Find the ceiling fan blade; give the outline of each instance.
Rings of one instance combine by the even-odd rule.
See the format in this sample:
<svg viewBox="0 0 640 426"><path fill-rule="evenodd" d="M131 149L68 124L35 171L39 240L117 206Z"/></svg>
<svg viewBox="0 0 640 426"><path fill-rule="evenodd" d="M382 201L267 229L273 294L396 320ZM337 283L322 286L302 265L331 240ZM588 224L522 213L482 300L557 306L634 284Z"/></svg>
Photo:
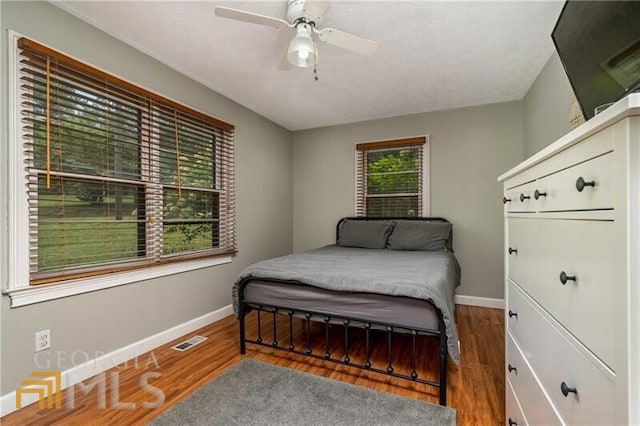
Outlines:
<svg viewBox="0 0 640 426"><path fill-rule="evenodd" d="M281 57L281 60L278 66L278 70L282 71L286 71L292 69L292 64L288 61L287 56L287 51L291 40L295 36L296 32L295 28L291 27L279 29L276 45L276 53L277 57Z"/></svg>
<svg viewBox="0 0 640 426"><path fill-rule="evenodd" d="M286 21L281 19L257 14L221 6L217 6L215 9L215 15L221 17L255 24L272 27L278 29L291 26Z"/></svg>
<svg viewBox="0 0 640 426"><path fill-rule="evenodd" d="M378 42L360 37L358 36L341 31L329 28L325 28L317 32L321 41L322 41L335 46L341 48L365 55L371 55L375 54L379 47Z"/></svg>
<svg viewBox="0 0 640 426"><path fill-rule="evenodd" d="M303 11L311 16L313 21L319 22L322 18L325 13L329 8L331 4L327 1L317 0L305 0L304 2Z"/></svg>

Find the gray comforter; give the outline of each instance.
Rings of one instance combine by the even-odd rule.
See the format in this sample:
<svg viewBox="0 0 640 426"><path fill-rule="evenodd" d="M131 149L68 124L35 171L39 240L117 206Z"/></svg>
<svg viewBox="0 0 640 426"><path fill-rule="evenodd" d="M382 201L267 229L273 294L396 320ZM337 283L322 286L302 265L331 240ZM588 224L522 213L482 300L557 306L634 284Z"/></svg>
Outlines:
<svg viewBox="0 0 640 426"><path fill-rule="evenodd" d="M293 254L256 263L246 268L240 275L233 288L233 305L236 316L238 315L239 293L240 284L247 279L274 279L298 282L330 290L357 292L366 292L397 296L403 296L426 300L432 303L442 312L448 339L448 354L454 362L459 363L458 337L454 317L454 290L460 283L460 267L454 255L447 252L401 251L382 249L365 249L341 247L331 245L310 251Z"/></svg>

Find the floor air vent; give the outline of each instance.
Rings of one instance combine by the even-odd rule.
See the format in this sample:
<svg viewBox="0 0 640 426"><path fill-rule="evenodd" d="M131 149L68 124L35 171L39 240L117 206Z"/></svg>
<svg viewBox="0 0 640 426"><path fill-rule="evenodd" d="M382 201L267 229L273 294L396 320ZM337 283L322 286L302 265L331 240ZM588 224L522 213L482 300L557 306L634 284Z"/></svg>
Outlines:
<svg viewBox="0 0 640 426"><path fill-rule="evenodd" d="M201 336L195 336L187 340L172 347L172 349L179 351L184 351L191 348L196 345L206 340L208 338Z"/></svg>

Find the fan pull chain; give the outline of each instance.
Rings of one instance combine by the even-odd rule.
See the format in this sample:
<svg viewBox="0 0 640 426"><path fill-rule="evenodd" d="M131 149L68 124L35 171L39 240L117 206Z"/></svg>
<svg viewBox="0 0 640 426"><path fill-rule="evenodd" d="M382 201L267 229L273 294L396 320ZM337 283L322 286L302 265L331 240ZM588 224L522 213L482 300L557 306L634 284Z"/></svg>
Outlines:
<svg viewBox="0 0 640 426"><path fill-rule="evenodd" d="M320 80L318 79L318 75L317 68L318 64L317 57L318 59L317 51L318 53L317 44L315 38L313 38L314 52L314 80L316 81Z"/></svg>

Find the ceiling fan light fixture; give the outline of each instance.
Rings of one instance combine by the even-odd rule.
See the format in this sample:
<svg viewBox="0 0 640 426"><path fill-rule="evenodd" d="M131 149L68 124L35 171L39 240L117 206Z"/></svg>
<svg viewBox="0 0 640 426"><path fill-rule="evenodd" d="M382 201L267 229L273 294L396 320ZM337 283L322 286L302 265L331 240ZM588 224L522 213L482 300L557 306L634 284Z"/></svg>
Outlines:
<svg viewBox="0 0 640 426"><path fill-rule="evenodd" d="M315 47L315 44L312 38L310 26L304 23L300 23L296 28L297 34L291 41L287 53L287 59L292 65L300 67L309 67L318 63L318 53Z"/></svg>
<svg viewBox="0 0 640 426"><path fill-rule="evenodd" d="M278 44L285 43L291 37L285 57L280 56L278 69L283 71L288 70L293 66L304 68L314 66L315 79L317 80L317 66L319 59L319 54L317 46L317 40L330 45L353 52L365 55L374 55L380 46L376 41L367 39L342 31L330 28L318 28L329 5L329 0L287 0L286 20L222 6L215 6L215 14L220 17L279 29ZM295 36L291 36L295 28ZM278 50L282 52L283 45Z"/></svg>

